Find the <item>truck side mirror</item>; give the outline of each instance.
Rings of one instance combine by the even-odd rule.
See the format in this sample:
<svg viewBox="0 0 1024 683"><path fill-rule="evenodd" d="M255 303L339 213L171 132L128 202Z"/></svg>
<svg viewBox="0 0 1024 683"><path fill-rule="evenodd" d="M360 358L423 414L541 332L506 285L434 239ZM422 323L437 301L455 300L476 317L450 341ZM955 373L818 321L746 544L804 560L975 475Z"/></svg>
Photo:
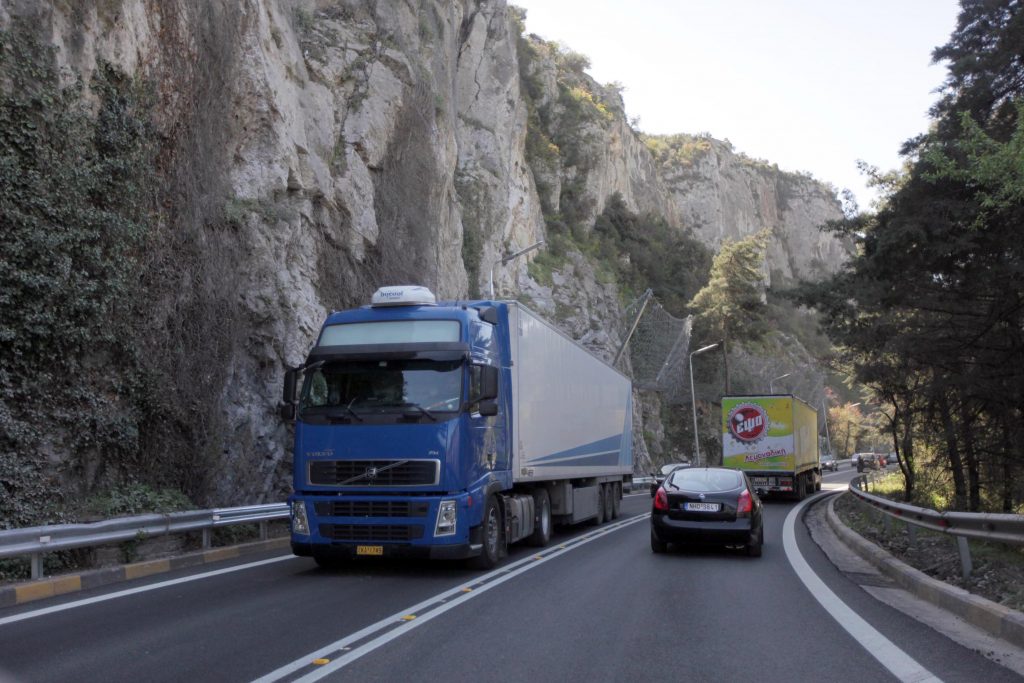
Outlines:
<svg viewBox="0 0 1024 683"><path fill-rule="evenodd" d="M498 386L499 368L491 366L482 366L481 371L481 393L480 400L491 399L496 399L498 396Z"/></svg>
<svg viewBox="0 0 1024 683"><path fill-rule="evenodd" d="M294 368L290 368L285 371L283 391L283 403L279 408L282 419L287 420L293 420L295 417L295 396L296 390L298 369Z"/></svg>
<svg viewBox="0 0 1024 683"><path fill-rule="evenodd" d="M481 401L479 405L479 412L481 416L493 416L498 414L498 407L497 402L493 399L487 399Z"/></svg>
<svg viewBox="0 0 1024 683"><path fill-rule="evenodd" d="M284 378L283 399L284 403L294 403L296 390L298 369L296 368L290 368L286 370Z"/></svg>

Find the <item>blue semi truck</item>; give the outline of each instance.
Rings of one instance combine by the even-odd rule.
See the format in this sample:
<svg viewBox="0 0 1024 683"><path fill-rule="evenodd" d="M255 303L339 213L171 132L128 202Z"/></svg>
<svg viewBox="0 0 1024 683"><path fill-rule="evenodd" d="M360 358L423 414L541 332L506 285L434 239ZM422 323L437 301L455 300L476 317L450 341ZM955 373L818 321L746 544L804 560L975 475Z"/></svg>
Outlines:
<svg viewBox="0 0 1024 683"><path fill-rule="evenodd" d="M623 488L632 478L632 393L629 379L515 301L437 301L429 290L414 285L379 288L368 306L330 314L304 364L286 372L281 416L294 422L294 493L290 498L292 551L327 566L352 556L401 556L465 559L484 569L498 565L509 544L523 540L539 547L548 544L554 524L587 521L598 524L617 517Z"/></svg>

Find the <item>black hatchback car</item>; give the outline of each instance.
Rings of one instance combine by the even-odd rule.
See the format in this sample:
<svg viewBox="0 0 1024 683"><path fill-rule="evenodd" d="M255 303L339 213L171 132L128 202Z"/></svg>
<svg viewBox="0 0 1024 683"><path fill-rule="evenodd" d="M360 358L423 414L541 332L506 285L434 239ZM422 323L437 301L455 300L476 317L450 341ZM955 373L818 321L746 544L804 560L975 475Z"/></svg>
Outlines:
<svg viewBox="0 0 1024 683"><path fill-rule="evenodd" d="M654 496L651 518L651 548L654 553L665 552L669 543L698 544L743 545L750 556L761 557L763 542L763 524L762 503L744 473L735 469L708 467L678 469L670 474Z"/></svg>

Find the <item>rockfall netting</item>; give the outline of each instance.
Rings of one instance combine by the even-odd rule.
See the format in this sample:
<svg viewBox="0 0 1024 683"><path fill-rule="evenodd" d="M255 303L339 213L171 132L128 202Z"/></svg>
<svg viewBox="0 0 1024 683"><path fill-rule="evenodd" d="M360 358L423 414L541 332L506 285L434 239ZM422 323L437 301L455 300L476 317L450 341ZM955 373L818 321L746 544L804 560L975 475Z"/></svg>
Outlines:
<svg viewBox="0 0 1024 683"><path fill-rule="evenodd" d="M617 365L623 366L622 360L628 352L634 386L640 389L660 392L664 400L672 403L689 402L689 388L685 381L687 377L687 357L690 339L691 317L678 318L671 315L654 297L652 292L648 290L628 306L624 316L629 325L624 336L629 336L625 352L620 354Z"/></svg>

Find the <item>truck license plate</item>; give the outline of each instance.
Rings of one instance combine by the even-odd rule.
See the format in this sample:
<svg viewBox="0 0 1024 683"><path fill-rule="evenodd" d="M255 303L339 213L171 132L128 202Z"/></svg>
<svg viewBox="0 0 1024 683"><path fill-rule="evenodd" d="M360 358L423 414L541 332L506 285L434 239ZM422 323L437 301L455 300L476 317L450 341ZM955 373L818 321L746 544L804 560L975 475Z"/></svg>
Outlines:
<svg viewBox="0 0 1024 683"><path fill-rule="evenodd" d="M356 554L358 555L383 556L383 546L379 545L358 545L356 549Z"/></svg>
<svg viewBox="0 0 1024 683"><path fill-rule="evenodd" d="M717 512L719 509L719 503L713 503L689 502L684 504L684 509L688 511Z"/></svg>
<svg viewBox="0 0 1024 683"><path fill-rule="evenodd" d="M770 481L768 477L752 477L751 479L753 486L770 486Z"/></svg>

